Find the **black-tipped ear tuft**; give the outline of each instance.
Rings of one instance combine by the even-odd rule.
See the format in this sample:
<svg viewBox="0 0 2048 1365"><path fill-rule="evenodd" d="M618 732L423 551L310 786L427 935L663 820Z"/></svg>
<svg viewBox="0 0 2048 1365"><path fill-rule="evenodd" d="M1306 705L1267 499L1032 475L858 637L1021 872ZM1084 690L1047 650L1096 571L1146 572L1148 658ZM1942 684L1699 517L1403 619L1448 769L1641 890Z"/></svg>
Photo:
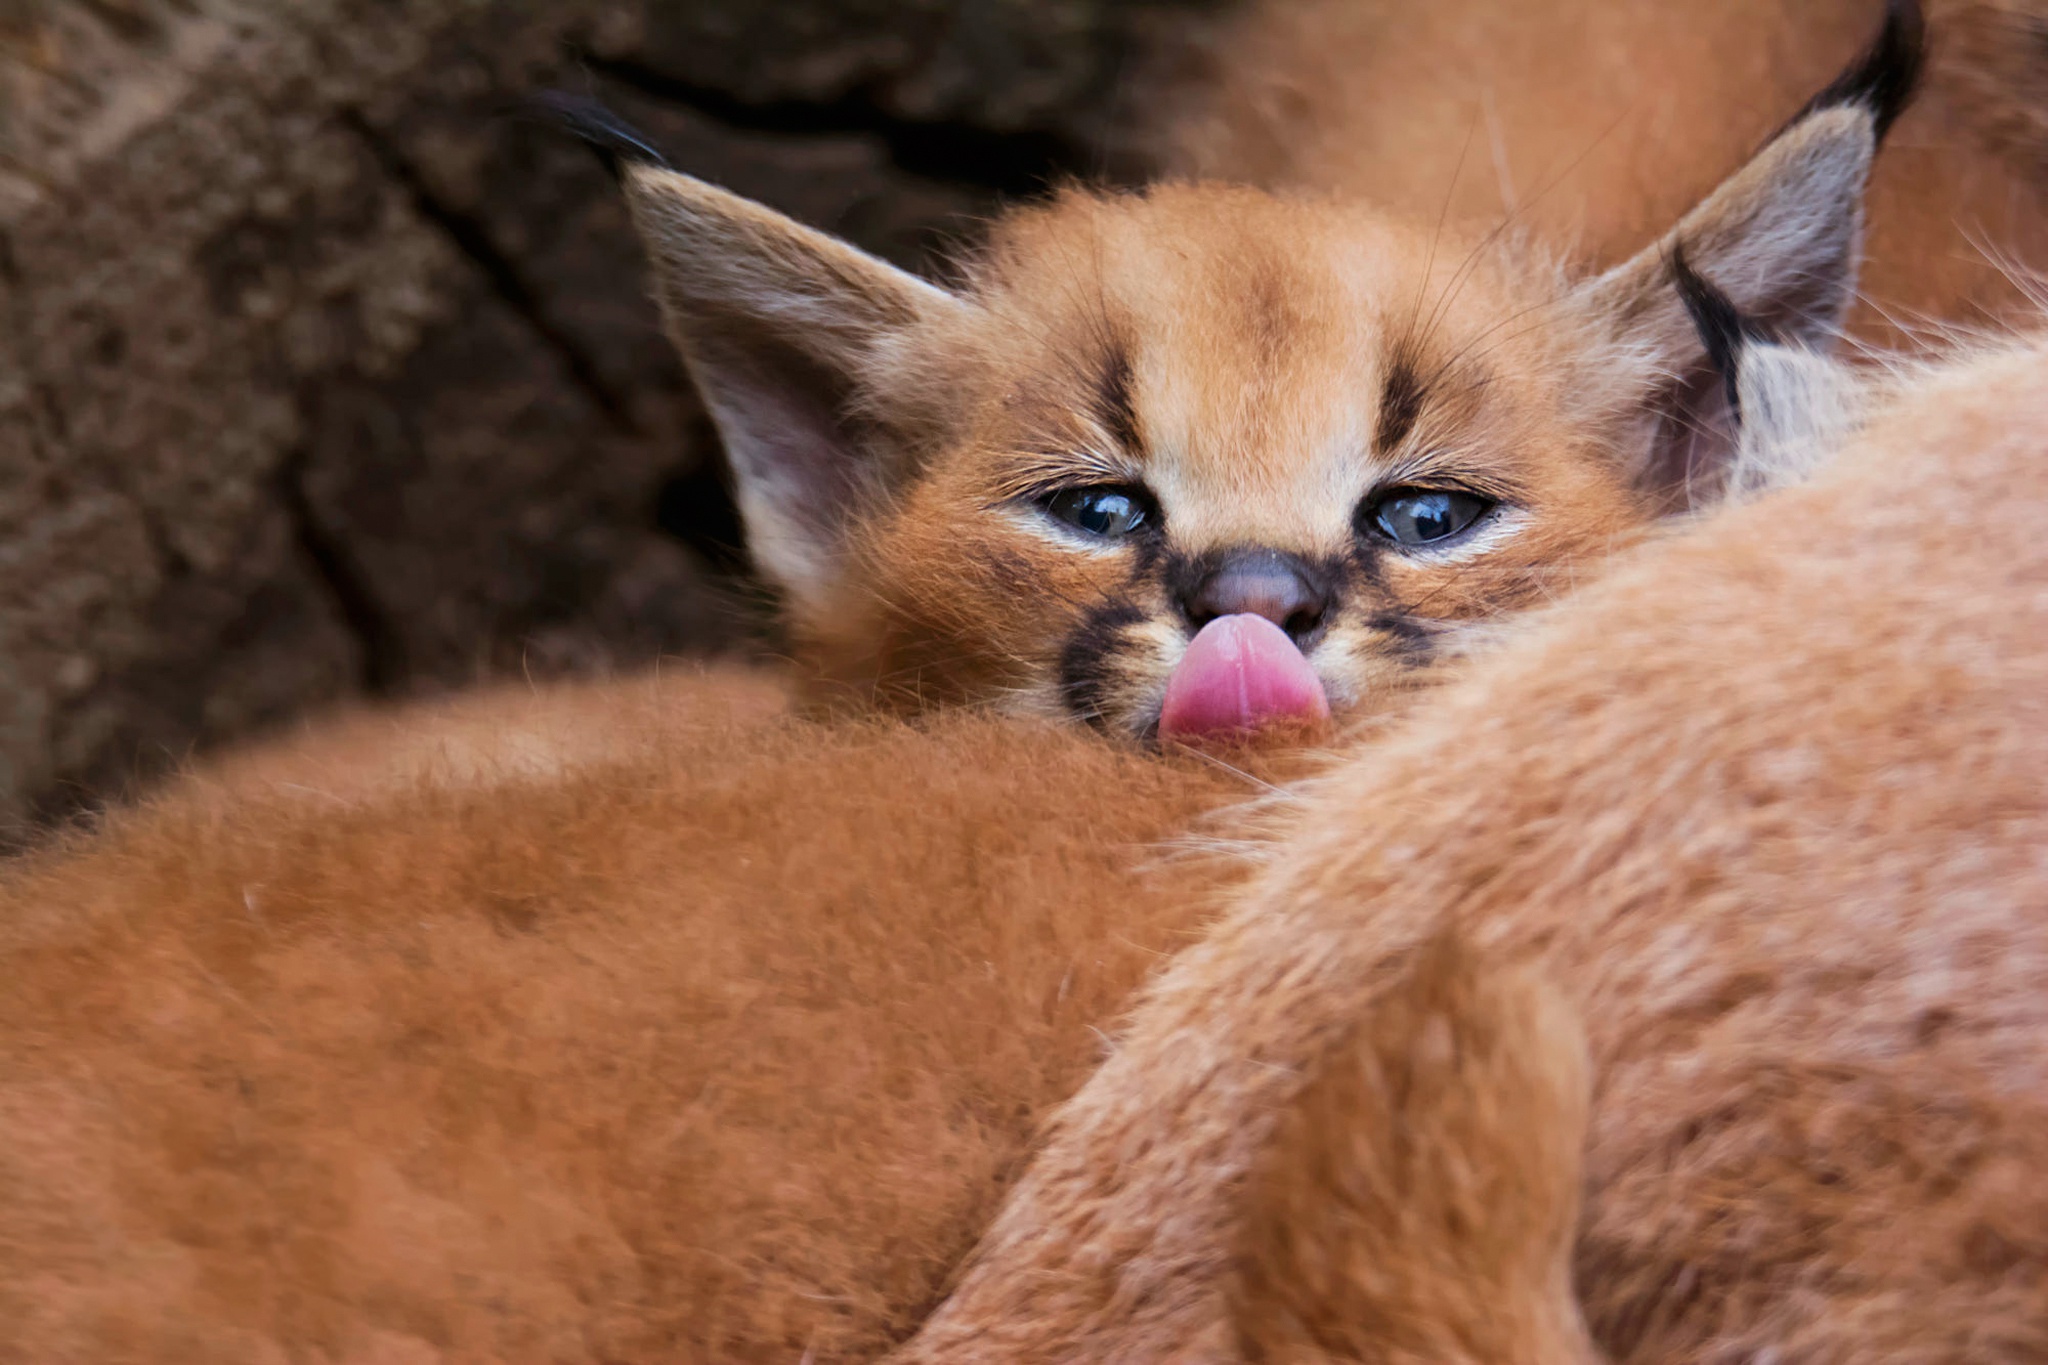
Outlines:
<svg viewBox="0 0 2048 1365"><path fill-rule="evenodd" d="M1741 415L1738 378L1742 351L1747 344L1772 340L1763 325L1743 314L1726 294L1691 266L1681 245L1672 249L1671 269L1675 284L1711 365L1723 381L1731 413L1739 423Z"/></svg>
<svg viewBox="0 0 2048 1365"><path fill-rule="evenodd" d="M668 168L669 162L646 138L597 100L560 91L550 91L534 96L531 104L541 115L570 132L589 146L615 180L620 178L626 165L634 164Z"/></svg>
<svg viewBox="0 0 2048 1365"><path fill-rule="evenodd" d="M1787 127L1817 112L1834 107L1862 106L1870 112L1879 141L1913 100L1928 58L1925 19L1919 0L1887 0L1884 21L1876 37L1846 70L1807 104Z"/></svg>

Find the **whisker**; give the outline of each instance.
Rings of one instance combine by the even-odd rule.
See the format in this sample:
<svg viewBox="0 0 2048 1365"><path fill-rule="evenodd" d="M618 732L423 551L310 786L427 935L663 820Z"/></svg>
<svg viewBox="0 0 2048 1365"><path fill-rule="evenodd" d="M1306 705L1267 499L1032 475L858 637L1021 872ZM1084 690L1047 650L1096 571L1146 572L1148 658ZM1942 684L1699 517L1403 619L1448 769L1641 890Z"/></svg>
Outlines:
<svg viewBox="0 0 2048 1365"><path fill-rule="evenodd" d="M1454 274L1422 332L1421 340L1426 341L1441 322L1457 292L1470 278L1468 271L1481 258L1481 254L1499 240L1506 231L1520 219L1524 211L1539 204L1559 185L1579 168L1618 128L1627 115L1625 110L1599 134L1563 169L1543 182L1527 201L1510 206L1500 221L1478 241ZM1425 267L1425 282L1429 267Z"/></svg>
<svg viewBox="0 0 2048 1365"><path fill-rule="evenodd" d="M1438 246L1442 235L1477 125L1476 116L1468 125L1437 219L1416 291L1414 302L1405 332L1410 337L1418 336L1417 324L1421 319L1423 305L1428 293ZM1428 329L1424 327L1420 335L1426 336Z"/></svg>

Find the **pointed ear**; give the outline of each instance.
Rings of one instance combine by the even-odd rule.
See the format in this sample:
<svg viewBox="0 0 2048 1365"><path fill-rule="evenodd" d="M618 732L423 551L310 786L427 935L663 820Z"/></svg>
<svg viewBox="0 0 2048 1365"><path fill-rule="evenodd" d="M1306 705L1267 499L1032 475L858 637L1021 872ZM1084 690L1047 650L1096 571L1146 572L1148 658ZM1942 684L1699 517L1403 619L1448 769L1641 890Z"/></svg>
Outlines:
<svg viewBox="0 0 2048 1365"><path fill-rule="evenodd" d="M1909 100L1925 57L1922 19L1914 0L1890 0L1883 30L1869 49L1742 168L1649 249L1581 287L1585 303L1605 321L1640 382L1631 406L1640 419L1625 442L1639 482L1682 508L1723 490L1737 447L1737 419L1729 400L1730 389L1675 283L1673 261L1682 256L1699 275L1710 278L1744 319L1778 342L1819 353L1835 343L1854 296L1862 242L1863 195L1880 138Z"/></svg>
<svg viewBox="0 0 2048 1365"><path fill-rule="evenodd" d="M909 472L921 435L911 414L889 410L885 375L915 332L969 306L946 291L755 203L660 166L636 162L621 171L625 195L652 262L659 299L669 330L725 442L754 564L786 593L797 611L820 609L840 575L846 532L859 512Z"/></svg>

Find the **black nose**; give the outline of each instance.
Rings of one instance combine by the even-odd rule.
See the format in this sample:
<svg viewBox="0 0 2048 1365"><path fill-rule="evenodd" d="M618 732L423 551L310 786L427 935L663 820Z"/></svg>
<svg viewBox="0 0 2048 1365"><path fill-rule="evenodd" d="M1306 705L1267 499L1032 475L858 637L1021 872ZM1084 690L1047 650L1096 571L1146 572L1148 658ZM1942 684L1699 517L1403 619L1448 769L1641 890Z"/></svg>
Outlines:
<svg viewBox="0 0 2048 1365"><path fill-rule="evenodd" d="M1321 628L1333 602L1326 579L1294 556L1268 549L1247 549L1228 552L1199 570L1181 597L1182 610L1196 630L1218 617L1233 614L1259 615L1281 627L1299 645L1305 645Z"/></svg>

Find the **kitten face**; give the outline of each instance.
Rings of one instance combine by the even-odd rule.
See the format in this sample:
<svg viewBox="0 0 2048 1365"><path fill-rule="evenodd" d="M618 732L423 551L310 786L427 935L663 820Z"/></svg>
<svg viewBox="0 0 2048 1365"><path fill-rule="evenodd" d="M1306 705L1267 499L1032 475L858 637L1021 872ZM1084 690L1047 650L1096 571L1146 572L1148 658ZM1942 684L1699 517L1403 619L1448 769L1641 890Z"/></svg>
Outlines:
<svg viewBox="0 0 2048 1365"><path fill-rule="evenodd" d="M1656 244L1604 274L1582 279L1492 233L1405 224L1357 205L1196 184L1112 197L1073 191L1002 221L957 290L931 285L756 205L665 169L636 164L624 176L672 331L725 438L756 564L782 589L802 659L822 685L899 708L962 701L1073 719L1137 738L1152 736L1191 673L1213 708L1263 724L1266 692L1314 693L1292 716L1365 711L1424 680L1473 627L1548 599L1660 516L1717 497L1736 441L1725 387L1674 286L1670 260L1679 247L1761 325L1816 344L1830 337L1852 294L1861 201L1879 122L1851 88L1841 104L1818 103ZM1190 652L1208 624L1229 619L1230 640Z"/></svg>
<svg viewBox="0 0 2048 1365"><path fill-rule="evenodd" d="M1577 563L1613 548L1658 508L1602 416L1617 397L1589 360L1611 349L1556 270L1461 240L1432 240L1359 211L1213 189L1170 189L1120 201L1077 197L1008 224L971 286L972 312L919 350L955 358L951 374L920 376L920 388L956 396L950 428L861 529L846 588L813 622L811 639L840 677L877 679L926 696L991 696L1018 710L1076 718L1141 737L1155 728L1169 678L1202 624L1231 608L1269 617L1297 644L1340 713L1400 693L1442 659L1463 627L1543 599Z"/></svg>

